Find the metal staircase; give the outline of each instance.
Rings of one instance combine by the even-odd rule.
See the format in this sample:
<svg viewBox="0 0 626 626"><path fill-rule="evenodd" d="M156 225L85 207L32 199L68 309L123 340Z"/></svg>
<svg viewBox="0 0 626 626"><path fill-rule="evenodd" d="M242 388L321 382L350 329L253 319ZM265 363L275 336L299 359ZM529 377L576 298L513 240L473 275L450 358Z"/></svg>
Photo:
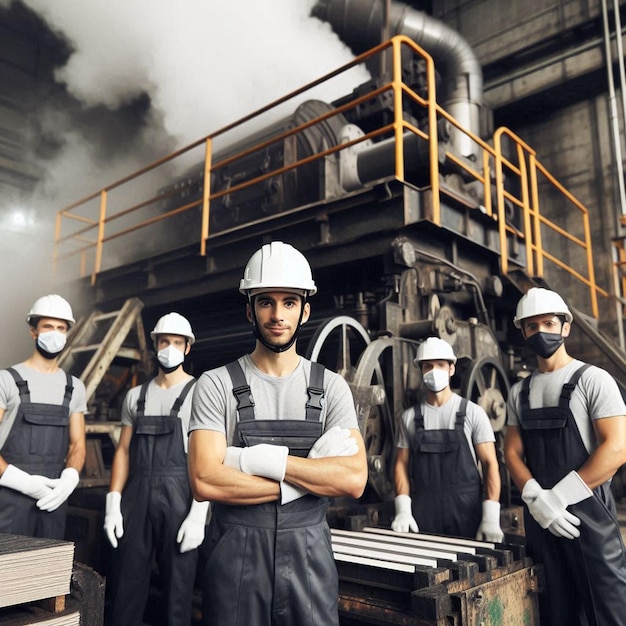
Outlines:
<svg viewBox="0 0 626 626"><path fill-rule="evenodd" d="M109 410L129 387L138 383L150 373L150 360L141 313L144 304L137 298L129 298L119 310L104 313L95 309L89 316L78 321L71 331L66 347L59 359L59 366L80 379L85 385L88 410L86 417L87 447L87 458L81 477L81 487L108 485L109 475L103 456L103 439L115 445L119 437L120 423L117 415L111 415Z"/></svg>

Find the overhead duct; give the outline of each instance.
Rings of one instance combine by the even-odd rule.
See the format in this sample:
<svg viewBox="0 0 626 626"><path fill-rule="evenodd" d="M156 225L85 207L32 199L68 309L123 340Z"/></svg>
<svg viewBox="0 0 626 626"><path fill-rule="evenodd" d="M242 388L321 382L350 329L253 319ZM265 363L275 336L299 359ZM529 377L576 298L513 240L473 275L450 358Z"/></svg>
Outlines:
<svg viewBox="0 0 626 626"><path fill-rule="evenodd" d="M319 19L328 22L345 43L357 54L361 53L379 44L384 30L390 37L401 34L412 39L432 56L443 81L443 96L441 104L463 127L480 137L480 111L483 93L482 70L473 50L460 34L434 18L399 2L392 1L385 25L385 2L380 0L319 0L311 13ZM456 151L463 156L473 157L475 149L473 142L465 134L453 132L451 142Z"/></svg>

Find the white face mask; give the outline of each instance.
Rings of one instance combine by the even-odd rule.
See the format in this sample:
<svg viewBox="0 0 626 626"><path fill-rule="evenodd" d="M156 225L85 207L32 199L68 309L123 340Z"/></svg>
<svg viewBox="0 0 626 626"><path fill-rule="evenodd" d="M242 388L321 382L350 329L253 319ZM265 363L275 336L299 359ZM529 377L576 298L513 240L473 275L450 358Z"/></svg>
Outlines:
<svg viewBox="0 0 626 626"><path fill-rule="evenodd" d="M49 353L55 355L62 351L66 344L66 335L56 330L40 333L37 338L37 342L40 348Z"/></svg>
<svg viewBox="0 0 626 626"><path fill-rule="evenodd" d="M425 384L429 390L435 393L442 391L448 386L450 378L449 371L438 369L432 369L423 375L423 379Z"/></svg>
<svg viewBox="0 0 626 626"><path fill-rule="evenodd" d="M164 368L169 369L174 368L183 363L185 357L184 353L175 347L171 345L161 350L156 354L159 362Z"/></svg>

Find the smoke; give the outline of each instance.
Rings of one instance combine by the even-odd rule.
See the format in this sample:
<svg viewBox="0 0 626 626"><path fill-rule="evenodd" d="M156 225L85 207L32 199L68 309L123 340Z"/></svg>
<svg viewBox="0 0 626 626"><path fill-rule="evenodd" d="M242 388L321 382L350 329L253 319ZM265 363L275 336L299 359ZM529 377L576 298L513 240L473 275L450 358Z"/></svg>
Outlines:
<svg viewBox="0 0 626 626"><path fill-rule="evenodd" d="M20 0L53 30L65 52L54 72L55 87L36 94L40 101L33 103L34 123L26 151L42 175L31 197L18 199L32 223L27 236L29 243L16 288L20 311L39 295L55 291L58 281L50 271L56 210L220 128L350 61L352 55L327 25L309 16L316 0L232 0L227 3L202 0L53 0ZM332 85L333 93L315 93L321 99L330 99L349 92L368 77L364 70L354 70ZM14 238L15 248L25 252L21 235ZM16 201L0 203L14 212ZM0 0L0 6L10 7L10 0ZM30 274L27 289L22 276Z"/></svg>
<svg viewBox="0 0 626 626"><path fill-rule="evenodd" d="M88 2L81 0L25 0L26 4L37 12L71 44L73 52L66 65L56 72L57 79L65 84L70 92L86 106L102 105L114 109L130 102L142 93L147 93L154 108L162 113L164 130L183 144L209 133L349 60L350 54L328 26L309 16L315 0L265 0L261 2L238 0L226 3L197 0L132 0L99 0Z"/></svg>

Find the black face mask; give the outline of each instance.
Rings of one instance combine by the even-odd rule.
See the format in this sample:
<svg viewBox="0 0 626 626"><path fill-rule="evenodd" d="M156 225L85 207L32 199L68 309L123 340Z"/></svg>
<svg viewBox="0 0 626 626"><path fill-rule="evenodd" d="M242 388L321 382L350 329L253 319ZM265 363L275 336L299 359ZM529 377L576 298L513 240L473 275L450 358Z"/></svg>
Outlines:
<svg viewBox="0 0 626 626"><path fill-rule="evenodd" d="M37 351L46 359L50 360L54 359L59 356L62 351L63 350L56 352L50 352L46 350L36 341L35 342L35 346Z"/></svg>
<svg viewBox="0 0 626 626"><path fill-rule="evenodd" d="M564 342L564 338L560 334L554 333L539 332L526 339L527 345L539 356L546 359L552 356Z"/></svg>

